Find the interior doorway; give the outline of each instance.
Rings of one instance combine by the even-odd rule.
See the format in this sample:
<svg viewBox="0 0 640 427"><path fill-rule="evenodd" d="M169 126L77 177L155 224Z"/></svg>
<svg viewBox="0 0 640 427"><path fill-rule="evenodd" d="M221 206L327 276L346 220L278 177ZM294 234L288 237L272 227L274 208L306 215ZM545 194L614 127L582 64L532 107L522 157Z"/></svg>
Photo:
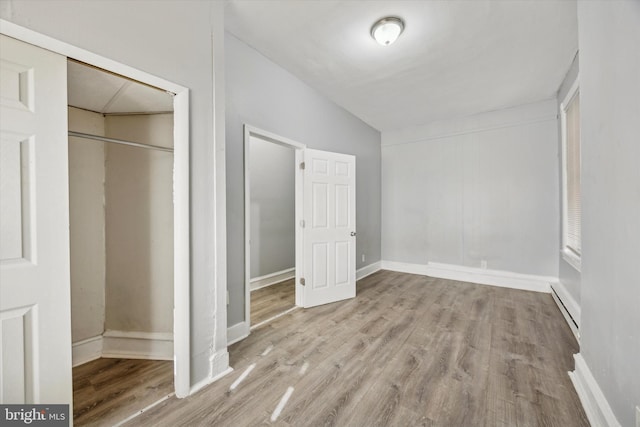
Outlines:
<svg viewBox="0 0 640 427"><path fill-rule="evenodd" d="M304 145L270 133L245 125L245 228L246 236L245 259L245 318L249 327L254 328L296 308L296 282L300 233L299 234L300 208L300 181L296 172Z"/></svg>
<svg viewBox="0 0 640 427"><path fill-rule="evenodd" d="M275 258L273 252L278 250L279 243L272 239L261 245L260 234L269 235L254 227L262 213L256 215L252 191L252 144L267 146L274 144L287 150L294 150L295 160L292 166L294 179L294 220L292 225L290 211L285 221L278 221L289 234L294 227L294 237L287 238L287 242L295 241L295 268L293 273L288 269L271 272L257 278L279 284L294 277L295 306L280 313L274 312L263 323L298 307L308 308L355 297L356 291L355 257L356 249L356 159L353 155L306 148L303 144L245 125L244 138L245 168L245 320L246 333L234 342L247 336L251 328L260 326L251 322L252 278L256 278L256 263L254 259L259 252L267 252L269 264ZM268 213L266 220L274 222L286 214L277 210ZM268 170L258 177L263 180L271 180L265 175L273 172ZM289 200L291 195L286 191L280 200ZM275 163L261 153L267 164ZM283 176L290 179L291 175L286 170ZM274 202L268 191L267 201ZM276 292L271 299L277 299L280 293ZM290 209L290 200L285 209ZM286 282L280 285L286 288Z"/></svg>

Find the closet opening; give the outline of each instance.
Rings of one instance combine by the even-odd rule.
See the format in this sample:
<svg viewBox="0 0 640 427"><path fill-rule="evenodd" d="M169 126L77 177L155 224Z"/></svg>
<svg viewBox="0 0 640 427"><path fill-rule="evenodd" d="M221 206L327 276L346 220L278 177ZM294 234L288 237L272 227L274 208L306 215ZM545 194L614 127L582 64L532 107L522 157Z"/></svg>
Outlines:
<svg viewBox="0 0 640 427"><path fill-rule="evenodd" d="M174 392L174 207L173 203L174 139L173 94L101 69L68 59L69 194L71 266L71 314L73 351L74 425L102 423L114 425Z"/></svg>

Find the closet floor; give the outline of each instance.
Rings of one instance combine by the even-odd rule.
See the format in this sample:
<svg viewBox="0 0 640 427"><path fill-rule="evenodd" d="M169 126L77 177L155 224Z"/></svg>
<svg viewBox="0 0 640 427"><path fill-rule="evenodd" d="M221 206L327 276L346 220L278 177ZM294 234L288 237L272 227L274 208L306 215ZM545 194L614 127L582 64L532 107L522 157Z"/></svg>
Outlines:
<svg viewBox="0 0 640 427"><path fill-rule="evenodd" d="M133 414L173 392L173 361L121 359L101 358L73 368L73 394L74 426L111 426L126 419Z"/></svg>
<svg viewBox="0 0 640 427"><path fill-rule="evenodd" d="M292 278L276 284L256 290L251 292L251 326L255 325L272 317L295 307L295 279Z"/></svg>

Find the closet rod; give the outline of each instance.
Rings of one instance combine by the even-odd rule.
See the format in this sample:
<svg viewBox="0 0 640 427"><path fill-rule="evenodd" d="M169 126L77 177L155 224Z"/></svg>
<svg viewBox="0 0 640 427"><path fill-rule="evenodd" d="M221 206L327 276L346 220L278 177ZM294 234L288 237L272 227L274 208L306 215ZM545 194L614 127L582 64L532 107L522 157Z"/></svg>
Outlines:
<svg viewBox="0 0 640 427"><path fill-rule="evenodd" d="M95 135L83 133L72 131L68 131L68 136L83 138L112 143L114 143L136 147L151 149L173 153L174 150L172 148L168 148L155 145L145 144L123 140L111 138Z"/></svg>

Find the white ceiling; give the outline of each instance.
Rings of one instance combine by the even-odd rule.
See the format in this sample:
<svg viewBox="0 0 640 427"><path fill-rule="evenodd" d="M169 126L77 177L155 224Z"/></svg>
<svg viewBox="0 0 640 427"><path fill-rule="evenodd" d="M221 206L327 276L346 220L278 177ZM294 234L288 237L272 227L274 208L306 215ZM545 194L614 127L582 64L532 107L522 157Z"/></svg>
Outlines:
<svg viewBox="0 0 640 427"><path fill-rule="evenodd" d="M227 30L378 130L384 131L420 125L444 119L469 115L553 98L577 50L577 18L575 0L376 1L334 0L313 1L273 0L231 0L227 3L225 21ZM380 46L370 37L370 28L376 20L389 15L400 16L405 22L405 30L396 43L387 47Z"/></svg>
<svg viewBox="0 0 640 427"><path fill-rule="evenodd" d="M104 114L133 113L148 113L173 111L173 97L166 92L107 72L99 69L69 60L67 74L68 86L68 105Z"/></svg>

